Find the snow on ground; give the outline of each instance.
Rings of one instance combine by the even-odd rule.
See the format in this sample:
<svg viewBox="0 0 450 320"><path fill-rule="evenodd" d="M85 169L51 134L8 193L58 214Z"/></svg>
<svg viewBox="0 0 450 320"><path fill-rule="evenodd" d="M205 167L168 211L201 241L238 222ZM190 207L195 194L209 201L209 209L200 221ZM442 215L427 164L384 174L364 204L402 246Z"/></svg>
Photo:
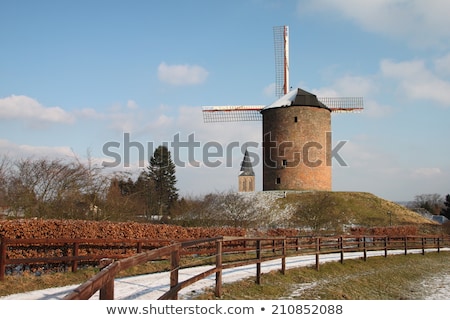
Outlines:
<svg viewBox="0 0 450 320"><path fill-rule="evenodd" d="M120 300L155 300L169 290L170 272L158 273L115 279L115 299ZM78 286L77 284L69 286L40 290L0 297L0 300L58 300L62 298ZM450 299L450 275L429 279L422 284L427 288L428 295L426 299L440 300L443 299ZM223 283L228 283L251 277L256 275L256 265L250 265L231 269L227 269L223 271L222 278ZM209 287L213 287L215 283L215 274L209 277L199 281L180 291L179 295L179 299L187 299ZM315 265L315 255L291 257L286 259L286 269ZM204 271L209 270L212 266L193 267L179 270L179 281L185 280ZM262 263L262 272L266 273L273 270L279 270L282 262L279 259ZM320 256L320 263L335 261L339 261L341 255L339 254L326 254ZM362 252L356 253L345 253L345 259L354 259L361 258L363 254ZM368 251L367 257L384 255L384 251ZM403 254L404 250L398 250L394 251L389 251L389 255L396 254ZM91 299L95 300L100 298L98 292ZM420 253L420 250L414 251L410 249L409 253ZM303 284L308 287L315 284ZM301 291L305 286L297 288Z"/></svg>
<svg viewBox="0 0 450 320"><path fill-rule="evenodd" d="M424 300L450 300L450 274L442 274L436 269L437 275L431 277L421 282L420 287L422 291L421 292L425 294L421 298Z"/></svg>

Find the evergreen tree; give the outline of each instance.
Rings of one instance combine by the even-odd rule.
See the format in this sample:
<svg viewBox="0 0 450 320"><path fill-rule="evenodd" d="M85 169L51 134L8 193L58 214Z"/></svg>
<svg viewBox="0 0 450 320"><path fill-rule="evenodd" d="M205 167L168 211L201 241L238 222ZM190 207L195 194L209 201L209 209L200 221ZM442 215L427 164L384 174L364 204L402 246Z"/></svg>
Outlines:
<svg viewBox="0 0 450 320"><path fill-rule="evenodd" d="M443 208L442 209L440 214L443 216L444 216L449 219L450 219L450 194L447 194L445 199L444 204L445 207Z"/></svg>
<svg viewBox="0 0 450 320"><path fill-rule="evenodd" d="M160 146L155 149L154 153L150 160L150 163L148 167L148 175L153 186L157 212L154 213L161 215L168 215L172 206L175 204L178 199L178 190L176 186L175 166L171 158L170 152L166 146Z"/></svg>

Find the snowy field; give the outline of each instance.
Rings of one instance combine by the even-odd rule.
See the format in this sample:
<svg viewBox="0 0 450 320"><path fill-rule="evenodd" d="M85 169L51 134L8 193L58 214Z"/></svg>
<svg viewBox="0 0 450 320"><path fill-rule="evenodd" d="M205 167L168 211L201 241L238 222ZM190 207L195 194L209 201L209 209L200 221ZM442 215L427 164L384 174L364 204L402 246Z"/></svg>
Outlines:
<svg viewBox="0 0 450 320"><path fill-rule="evenodd" d="M169 285L170 273L167 272L137 276L115 279L115 299L120 300L155 300L169 290ZM420 289L427 294L426 299L439 300L445 300L450 299L450 274L440 274L424 281ZM69 286L40 290L0 297L0 300L60 300L79 285ZM256 265L250 265L231 269L227 269L223 271L222 279L223 283L228 283L251 277L256 275ZM215 282L215 275L197 282L179 292L179 299L187 299L201 292L206 288L214 287ZM286 259L286 269L315 265L315 255L292 257ZM179 281L182 281L211 268L213 266L202 266L193 268L183 269L179 270ZM282 267L279 259L262 263L262 272L266 273L273 270L278 270ZM340 254L326 254L320 256L320 263L340 260ZM358 253L345 253L345 259L352 259L362 258L363 252ZM369 251L366 256L379 256L384 255L384 251ZM403 254L404 250L397 250L393 251L389 251L389 255L396 254ZM299 286L299 290L305 289L305 286L314 286L312 283ZM91 299L95 300L99 298L98 291ZM420 253L422 250L410 250L410 253Z"/></svg>

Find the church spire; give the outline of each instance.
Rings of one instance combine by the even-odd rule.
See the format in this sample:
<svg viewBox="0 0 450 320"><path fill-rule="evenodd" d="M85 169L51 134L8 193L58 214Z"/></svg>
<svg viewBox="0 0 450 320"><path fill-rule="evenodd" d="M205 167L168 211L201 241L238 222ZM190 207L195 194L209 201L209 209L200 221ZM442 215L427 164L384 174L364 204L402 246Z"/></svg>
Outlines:
<svg viewBox="0 0 450 320"><path fill-rule="evenodd" d="M241 167L240 169L241 173L238 178L239 180L239 192L254 192L255 190L255 174L253 170L252 163L247 150L246 149L244 156L244 157L241 163Z"/></svg>
<svg viewBox="0 0 450 320"><path fill-rule="evenodd" d="M248 154L248 152L246 149L243 160L241 163L241 167L240 171L243 172L239 175L242 176L253 176L255 175L253 169L251 160Z"/></svg>

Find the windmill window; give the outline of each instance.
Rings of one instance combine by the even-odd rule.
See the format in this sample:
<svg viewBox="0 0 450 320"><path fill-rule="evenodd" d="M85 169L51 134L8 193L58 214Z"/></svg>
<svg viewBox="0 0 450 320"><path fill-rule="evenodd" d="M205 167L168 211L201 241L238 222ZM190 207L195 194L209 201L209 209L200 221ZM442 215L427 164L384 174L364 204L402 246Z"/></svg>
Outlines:
<svg viewBox="0 0 450 320"><path fill-rule="evenodd" d="M296 115L294 118L294 122L297 123L298 122L298 118Z"/></svg>
<svg viewBox="0 0 450 320"><path fill-rule="evenodd" d="M286 167L287 165L287 160L285 159L283 159L282 162L283 167Z"/></svg>
<svg viewBox="0 0 450 320"><path fill-rule="evenodd" d="M280 184L281 182L281 178L279 177L277 177L276 182L276 184Z"/></svg>

